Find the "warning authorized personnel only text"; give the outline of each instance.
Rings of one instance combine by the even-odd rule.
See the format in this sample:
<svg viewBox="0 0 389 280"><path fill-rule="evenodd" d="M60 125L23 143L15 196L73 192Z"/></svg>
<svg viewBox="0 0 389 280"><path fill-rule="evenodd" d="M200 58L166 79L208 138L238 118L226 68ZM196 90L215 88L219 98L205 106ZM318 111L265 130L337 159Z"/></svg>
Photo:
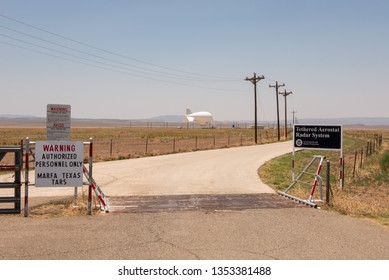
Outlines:
<svg viewBox="0 0 389 280"><path fill-rule="evenodd" d="M35 185L38 187L48 187L52 186L56 187L65 186L63 187L82 186L83 182L83 142L59 141L48 141L46 142L37 142L36 145L35 168Z"/></svg>

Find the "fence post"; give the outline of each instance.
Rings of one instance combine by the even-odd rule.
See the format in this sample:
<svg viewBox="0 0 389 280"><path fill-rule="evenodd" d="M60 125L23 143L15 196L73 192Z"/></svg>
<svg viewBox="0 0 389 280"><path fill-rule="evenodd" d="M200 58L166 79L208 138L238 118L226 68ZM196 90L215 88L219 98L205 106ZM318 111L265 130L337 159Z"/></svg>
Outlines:
<svg viewBox="0 0 389 280"><path fill-rule="evenodd" d="M88 215L92 215L92 184L93 184L92 180L93 176L92 172L93 166L93 140L94 139L90 138L89 153L89 176L88 199Z"/></svg>
<svg viewBox="0 0 389 280"><path fill-rule="evenodd" d="M346 167L345 160L345 156L343 156L343 160L342 171L343 176L342 174L343 177L341 178L343 178L342 183L342 192L344 189L344 185L346 176L345 171Z"/></svg>
<svg viewBox="0 0 389 280"><path fill-rule="evenodd" d="M25 189L24 208L24 217L28 217L28 196L29 178L29 145L30 141L28 137L26 138L25 159Z"/></svg>
<svg viewBox="0 0 389 280"><path fill-rule="evenodd" d="M357 157L357 153L358 153L356 149L354 158L353 173L353 179L355 176L356 165Z"/></svg>
<svg viewBox="0 0 389 280"><path fill-rule="evenodd" d="M16 172L15 173L15 183L17 183L19 184L19 188L15 188L14 191L15 197L17 197L21 198L21 189L22 181L21 181L23 165L23 139L21 139L20 142L20 153L15 153L15 165L18 165L20 168L20 170ZM19 211L20 214L21 210L21 200L20 200L16 203L15 204L15 209L16 207Z"/></svg>
<svg viewBox="0 0 389 280"><path fill-rule="evenodd" d="M377 134L377 149L379 152L381 147L380 142L380 134Z"/></svg>
<svg viewBox="0 0 389 280"><path fill-rule="evenodd" d="M195 148L197 151L198 143L198 136L196 136L195 139Z"/></svg>
<svg viewBox="0 0 389 280"><path fill-rule="evenodd" d="M145 153L147 156L148 150L148 142L149 138L147 136L145 146Z"/></svg>
<svg viewBox="0 0 389 280"><path fill-rule="evenodd" d="M112 157L113 143L113 139L110 139L110 157Z"/></svg>
<svg viewBox="0 0 389 280"><path fill-rule="evenodd" d="M330 162L331 161L327 160L326 171L326 203L327 205L330 204Z"/></svg>
<svg viewBox="0 0 389 280"><path fill-rule="evenodd" d="M379 136L379 147L381 150L381 148L383 137L382 132Z"/></svg>
<svg viewBox="0 0 389 280"><path fill-rule="evenodd" d="M361 149L361 155L360 164L360 168L362 168L363 164L364 149L362 147Z"/></svg>
<svg viewBox="0 0 389 280"><path fill-rule="evenodd" d="M176 137L173 137L173 152L175 152L176 148L175 149L176 143Z"/></svg>

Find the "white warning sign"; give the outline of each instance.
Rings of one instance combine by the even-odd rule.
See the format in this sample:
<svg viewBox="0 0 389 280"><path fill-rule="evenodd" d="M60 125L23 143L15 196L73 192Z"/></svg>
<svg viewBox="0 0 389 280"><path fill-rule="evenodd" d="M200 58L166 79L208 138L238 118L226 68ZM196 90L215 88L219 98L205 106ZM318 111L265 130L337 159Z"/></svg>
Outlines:
<svg viewBox="0 0 389 280"><path fill-rule="evenodd" d="M36 142L35 165L35 183L36 187L68 187L83 186L83 157L84 147L83 142L65 141L48 141L44 142Z"/></svg>
<svg viewBox="0 0 389 280"><path fill-rule="evenodd" d="M71 105L53 104L48 104L47 107L46 131L47 139L45 140L50 141L57 140L70 141L71 114Z"/></svg>

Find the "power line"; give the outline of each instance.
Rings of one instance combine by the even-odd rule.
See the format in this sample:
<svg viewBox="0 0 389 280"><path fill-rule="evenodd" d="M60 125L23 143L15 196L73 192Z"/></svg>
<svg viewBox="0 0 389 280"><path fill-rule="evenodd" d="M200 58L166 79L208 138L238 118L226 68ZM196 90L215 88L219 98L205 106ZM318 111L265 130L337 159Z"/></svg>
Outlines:
<svg viewBox="0 0 389 280"><path fill-rule="evenodd" d="M228 80L218 80L206 78L200 78L191 76L187 76L178 74L172 74L165 72L160 71L147 68L134 65L115 60L101 56L93 54L80 50L70 47L48 40L11 28L1 25L0 24L0 28L2 28L22 35L28 37L47 43L72 51L96 58L111 62L126 66L137 69L133 70L144 74L148 74L155 73L159 76L168 78L177 79L182 79L190 81L207 81L211 82L220 81L224 82ZM20 40L13 37L11 38L15 40ZM2 36L8 36L7 34ZM26 41L22 41L26 43Z"/></svg>
<svg viewBox="0 0 389 280"><path fill-rule="evenodd" d="M69 37L47 30L31 24L6 15L0 13L0 17L2 17L6 19L28 27L51 35L86 47L112 55L129 60L151 66L179 73L182 73L190 75L195 76L200 80L202 76L206 81L227 82L236 82L241 80L239 79L230 77L226 77L214 75L205 74L192 72L174 68L161 65L153 63L147 61L132 57L108 50L98 47L92 45ZM69 47L47 40L38 37L7 27L0 25L2 27L12 31L17 32L26 36L34 37L39 40L43 40L51 44L55 44L59 46L92 56L96 57L101 57ZM160 72L159 73L167 75L177 75L177 78L181 79L183 77L176 74L170 73L142 67L111 60L113 62L137 68L156 73ZM271 81L276 82L272 78L266 78ZM102 57L100 58L107 60L111 59ZM193 81L197 81L195 77L192 77ZM191 78L185 77L189 80Z"/></svg>
<svg viewBox="0 0 389 280"><path fill-rule="evenodd" d="M194 88L198 88L217 91L221 91L225 92L227 91L236 92L236 90L217 88L202 86L197 85L193 85L177 82L159 79L152 76L147 76L131 73L116 69L107 67L111 65L103 66L89 63L80 61L57 55L52 54L45 52L18 45L4 41L0 41L0 43L25 50L48 56L67 61L88 66L109 71L140 78L166 83L182 86ZM102 62L96 62L101 63ZM92 61L94 60L89 60Z"/></svg>
<svg viewBox="0 0 389 280"><path fill-rule="evenodd" d="M0 27L10 32L30 38L44 43L44 45L22 39L0 33L0 35L13 41L28 45L29 47L23 46L13 43L0 41L0 43L44 55L84 65L140 78L177 85L195 88L209 89L218 91L231 92L237 92L237 90L210 87L185 83L185 81L190 82L236 82L242 80L233 78L214 75L209 75L181 70L153 63L101 48L95 46L36 26L8 16L0 14L0 17L46 34L52 35L46 39L17 29L2 25ZM257 103L256 84L265 76L258 76L254 73L252 78L246 78L245 80L254 83L255 113L255 143L257 143ZM280 139L279 124L279 119L278 88L285 85L279 85L277 81L275 86L269 85L269 87L276 87L277 107L278 139ZM132 61L137 63L129 63L116 59L119 58ZM52 36L62 39L54 41ZM80 46L86 47L90 49L80 48ZM78 44L72 48L73 43ZM38 49L32 49L31 46ZM50 46L45 45L50 43Z"/></svg>
<svg viewBox="0 0 389 280"><path fill-rule="evenodd" d="M223 77L219 76L209 75L191 72L173 68L160 65L152 63L142 60L131 57L107 50L94 46L90 44L86 43L52 32L33 25L19 20L5 15L0 13L0 16L7 19L29 27L34 29L60 38L80 45L112 55L130 60L140 63L159 68L175 72L182 73L194 76L201 77L209 79L217 79L223 81L238 81L239 79Z"/></svg>

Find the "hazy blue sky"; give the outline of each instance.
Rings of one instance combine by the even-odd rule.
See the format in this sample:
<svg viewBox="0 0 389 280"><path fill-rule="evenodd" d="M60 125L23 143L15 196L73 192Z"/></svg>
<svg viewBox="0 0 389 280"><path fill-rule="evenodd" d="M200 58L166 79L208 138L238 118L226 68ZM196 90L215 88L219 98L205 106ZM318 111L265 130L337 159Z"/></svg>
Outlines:
<svg viewBox="0 0 389 280"><path fill-rule="evenodd" d="M194 1L176 0L155 1L139 0L57 0L0 0L0 54L1 114L21 114L45 116L47 103L71 104L73 117L108 118L142 118L168 114L184 114L187 107L195 111L211 111L216 120L253 120L253 85L243 79L256 73L267 78L258 83L259 119L268 121L276 119L275 89L268 86L276 81L286 84L286 89L294 93L288 97L288 114L295 109L298 118L349 117L389 117L389 98L387 81L389 74L389 0L306 0L198 0ZM284 101L280 95L281 118L283 119Z"/></svg>

